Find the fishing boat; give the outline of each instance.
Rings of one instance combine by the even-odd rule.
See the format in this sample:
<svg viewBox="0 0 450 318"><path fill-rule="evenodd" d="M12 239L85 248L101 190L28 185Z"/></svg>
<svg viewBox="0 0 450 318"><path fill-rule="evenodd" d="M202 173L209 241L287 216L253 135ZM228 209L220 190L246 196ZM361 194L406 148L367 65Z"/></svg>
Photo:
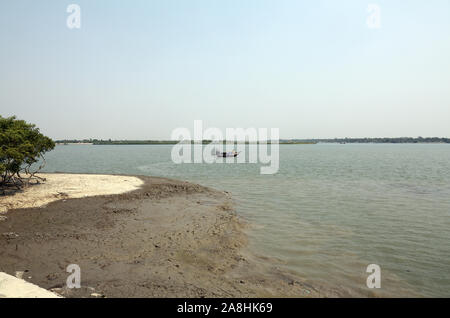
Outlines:
<svg viewBox="0 0 450 318"><path fill-rule="evenodd" d="M221 152L216 150L216 156L219 157L237 157L239 153L233 150L234 151L228 152Z"/></svg>

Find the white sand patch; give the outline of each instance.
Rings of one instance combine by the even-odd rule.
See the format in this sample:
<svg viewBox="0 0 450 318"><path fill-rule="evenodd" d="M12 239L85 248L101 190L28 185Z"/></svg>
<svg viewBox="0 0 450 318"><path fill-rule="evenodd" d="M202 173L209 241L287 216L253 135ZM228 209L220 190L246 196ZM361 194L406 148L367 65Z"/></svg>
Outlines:
<svg viewBox="0 0 450 318"><path fill-rule="evenodd" d="M137 177L127 176L102 175L80 174L39 174L39 176L47 179L43 183L29 186L21 192L18 192L13 195L0 196L0 214L6 212L10 209L40 207L52 202L63 199L76 198L81 198L91 196L119 194L135 190L143 185L143 181Z"/></svg>
<svg viewBox="0 0 450 318"><path fill-rule="evenodd" d="M51 292L18 278L12 276L2 272L0 272L0 298L58 298L61 297Z"/></svg>

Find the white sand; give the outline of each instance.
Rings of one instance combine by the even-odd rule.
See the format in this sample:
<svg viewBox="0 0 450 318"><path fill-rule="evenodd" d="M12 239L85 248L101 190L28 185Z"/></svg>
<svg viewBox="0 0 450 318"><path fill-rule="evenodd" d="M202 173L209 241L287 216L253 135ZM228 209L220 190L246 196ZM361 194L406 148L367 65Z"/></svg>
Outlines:
<svg viewBox="0 0 450 318"><path fill-rule="evenodd" d="M51 292L23 280L7 274L0 272L0 298L59 298L61 297Z"/></svg>
<svg viewBox="0 0 450 318"><path fill-rule="evenodd" d="M79 198L91 196L119 194L135 190L143 185L143 181L137 177L125 176L103 175L79 174L39 174L39 176L47 179L43 183L29 186L21 192L17 192L15 195L0 196L0 214L5 213L10 209L40 207L44 206L54 201L64 199L75 198Z"/></svg>

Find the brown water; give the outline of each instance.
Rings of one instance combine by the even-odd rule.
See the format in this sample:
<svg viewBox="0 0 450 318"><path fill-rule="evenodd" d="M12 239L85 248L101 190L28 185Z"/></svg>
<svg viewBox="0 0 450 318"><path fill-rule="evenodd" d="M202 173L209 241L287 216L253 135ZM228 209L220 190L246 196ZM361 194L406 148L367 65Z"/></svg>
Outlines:
<svg viewBox="0 0 450 318"><path fill-rule="evenodd" d="M258 254L277 259L279 266L294 271L311 282L335 287L354 295L450 297L450 145L444 144L319 144L315 145L280 145L280 169L277 175L260 175L258 164L173 164L170 158L171 146L59 146L48 155L46 171L139 174L184 179L231 192L236 202L237 213L254 225L250 231L250 249ZM369 290L366 286L366 267L373 263L380 265L382 286L380 290Z"/></svg>

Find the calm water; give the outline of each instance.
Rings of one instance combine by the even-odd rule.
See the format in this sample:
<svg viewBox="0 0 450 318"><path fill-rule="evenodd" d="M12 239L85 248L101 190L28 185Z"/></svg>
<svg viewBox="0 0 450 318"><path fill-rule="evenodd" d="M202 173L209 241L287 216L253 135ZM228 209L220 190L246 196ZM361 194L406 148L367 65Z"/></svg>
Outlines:
<svg viewBox="0 0 450 318"><path fill-rule="evenodd" d="M250 248L258 254L277 259L278 266L294 271L311 282L335 287L354 294L368 295L365 270L368 264L374 263L380 265L382 272L382 288L373 294L383 296L450 296L450 145L320 144L316 145L280 145L280 169L277 175L260 175L258 164L172 164L170 157L171 146L160 145L136 146L57 146L55 150L48 154L46 171L135 174L169 177L191 181L231 192L236 202L237 213L253 225L249 232Z"/></svg>

